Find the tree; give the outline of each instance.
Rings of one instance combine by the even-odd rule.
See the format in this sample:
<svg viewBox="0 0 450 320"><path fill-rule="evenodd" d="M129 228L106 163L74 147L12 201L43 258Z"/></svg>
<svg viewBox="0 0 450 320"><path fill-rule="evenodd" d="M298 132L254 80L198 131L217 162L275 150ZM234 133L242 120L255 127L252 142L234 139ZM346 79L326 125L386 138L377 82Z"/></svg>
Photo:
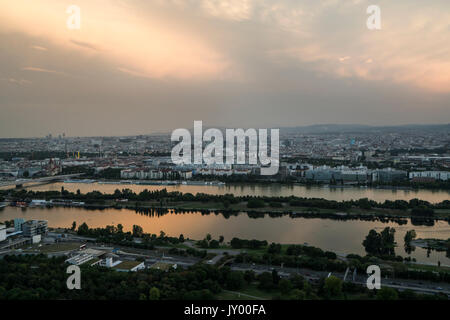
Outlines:
<svg viewBox="0 0 450 320"><path fill-rule="evenodd" d="M85 222L79 226L78 229L77 233L80 235L85 235L89 233L89 228L88 226Z"/></svg>
<svg viewBox="0 0 450 320"><path fill-rule="evenodd" d="M237 238L233 238L230 242L231 246L235 249L239 249L243 247L243 243L242 240L241 240Z"/></svg>
<svg viewBox="0 0 450 320"><path fill-rule="evenodd" d="M145 294L141 293L139 297L139 300L147 300L147 296Z"/></svg>
<svg viewBox="0 0 450 320"><path fill-rule="evenodd" d="M179 238L179 242L184 242L185 241L184 236L183 234L180 234Z"/></svg>
<svg viewBox="0 0 450 320"><path fill-rule="evenodd" d="M259 281L258 288L262 290L266 290L267 291L272 289L273 287L273 281L271 273L265 272L260 275L259 275L258 279Z"/></svg>
<svg viewBox="0 0 450 320"><path fill-rule="evenodd" d="M215 240L211 240L209 244L209 247L215 249L219 248L219 241Z"/></svg>
<svg viewBox="0 0 450 320"><path fill-rule="evenodd" d="M290 278L291 284L292 282L293 287L298 289L303 290L304 286L304 282L305 282L304 278L300 275L299 274L295 274Z"/></svg>
<svg viewBox="0 0 450 320"><path fill-rule="evenodd" d="M259 199L252 199L248 201L247 206L249 208L263 208L265 206L265 202L263 200Z"/></svg>
<svg viewBox="0 0 450 320"><path fill-rule="evenodd" d="M281 279L278 284L278 287L280 291L282 294L286 295L291 291L293 286L291 282L289 280L285 279Z"/></svg>
<svg viewBox="0 0 450 320"><path fill-rule="evenodd" d="M376 297L379 300L396 300L398 299L398 295L397 291L391 288L387 287L383 287L379 290L378 291Z"/></svg>
<svg viewBox="0 0 450 320"><path fill-rule="evenodd" d="M305 300L306 296L305 292L299 289L294 289L290 291L289 299L294 300Z"/></svg>
<svg viewBox="0 0 450 320"><path fill-rule="evenodd" d="M415 230L411 230L407 231L404 237L405 246L406 245L410 245L410 242L416 238L416 234Z"/></svg>
<svg viewBox="0 0 450 320"><path fill-rule="evenodd" d="M362 244L363 244L364 247L367 253L372 254L378 254L379 249L381 246L381 238L379 234L373 229L372 229L366 237Z"/></svg>
<svg viewBox="0 0 450 320"><path fill-rule="evenodd" d="M221 235L219 238L219 243L223 243L224 239L224 236Z"/></svg>
<svg viewBox="0 0 450 320"><path fill-rule="evenodd" d="M212 237L211 234L208 233L206 236L206 239L208 242L211 241Z"/></svg>
<svg viewBox="0 0 450 320"><path fill-rule="evenodd" d="M238 272L234 271L236 272L230 272L227 276L226 283L226 287L231 290L238 290L242 288L244 286L245 282L244 276L242 272Z"/></svg>
<svg viewBox="0 0 450 320"><path fill-rule="evenodd" d="M246 270L244 273L244 278L245 280L248 284L252 283L255 279L256 278L255 273L253 270Z"/></svg>
<svg viewBox="0 0 450 320"><path fill-rule="evenodd" d="M272 281L274 285L278 285L280 278L276 269L273 269L272 272Z"/></svg>
<svg viewBox="0 0 450 320"><path fill-rule="evenodd" d="M143 232L143 228L141 226L137 225L133 225L132 232L133 236L136 237L142 237Z"/></svg>
<svg viewBox="0 0 450 320"><path fill-rule="evenodd" d="M204 240L201 240L197 242L197 246L201 248L208 248L209 246L208 241L207 243L206 239L202 239Z"/></svg>
<svg viewBox="0 0 450 320"><path fill-rule="evenodd" d="M73 221L71 229L73 231L77 230L76 229L76 221Z"/></svg>
<svg viewBox="0 0 450 320"><path fill-rule="evenodd" d="M325 278L324 286L324 290L327 297L337 297L341 295L342 291L342 281L338 278L334 276L331 276L326 279Z"/></svg>
<svg viewBox="0 0 450 320"><path fill-rule="evenodd" d="M434 214L434 210L423 205L421 205L411 210L411 215L415 216L432 217Z"/></svg>
<svg viewBox="0 0 450 320"><path fill-rule="evenodd" d="M268 249L268 253L273 254L280 254L281 252L281 246L280 244L272 243L271 243Z"/></svg>
<svg viewBox="0 0 450 320"><path fill-rule="evenodd" d="M368 234L362 244L365 248L366 252L373 255L395 255L394 249L396 244L394 235L395 235L395 228L386 227L381 233L376 232L374 229L370 230Z"/></svg>
<svg viewBox="0 0 450 320"><path fill-rule="evenodd" d="M149 300L159 300L160 298L160 292L158 288L154 287L152 287L149 292Z"/></svg>
<svg viewBox="0 0 450 320"><path fill-rule="evenodd" d="M406 253L410 254L411 252L415 250L415 247L411 245L411 241L415 239L416 238L416 234L415 230L409 230L411 231L407 231L404 237L404 248Z"/></svg>

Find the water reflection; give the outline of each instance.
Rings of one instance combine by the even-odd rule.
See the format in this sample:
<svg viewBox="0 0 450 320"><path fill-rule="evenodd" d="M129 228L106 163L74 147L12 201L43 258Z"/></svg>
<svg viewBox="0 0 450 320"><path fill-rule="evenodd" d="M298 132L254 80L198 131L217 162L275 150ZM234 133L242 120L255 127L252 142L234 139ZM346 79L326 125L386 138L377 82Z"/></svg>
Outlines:
<svg viewBox="0 0 450 320"><path fill-rule="evenodd" d="M224 194L231 193L237 196L249 195L262 196L295 196L311 198L321 198L338 201L365 198L381 202L388 200L404 200L408 201L414 198L418 198L433 203L440 202L450 199L450 190L419 190L387 189L348 187L324 187L295 185L265 184L243 184L219 186L185 185L166 186L154 185L107 184L91 183L93 184L73 183L56 183L32 187L29 189L37 191L60 191L62 187L71 192L75 192L79 189L83 194L95 190L105 193L112 193L117 189L130 189L135 192L140 192L146 189L153 191L165 188L169 191L178 191L184 193L191 193Z"/></svg>
<svg viewBox="0 0 450 320"><path fill-rule="evenodd" d="M414 226L408 218L403 225L393 222L350 220L338 220L311 218L293 218L286 215L253 219L247 214L240 213L226 214L184 211L169 213L162 211L145 212L126 209L87 210L80 208L29 208L23 211L19 208L7 207L0 214L0 221L10 220L19 217L26 219L44 219L49 221L49 225L55 227L70 227L75 220L78 226L85 221L90 227L103 227L110 225L122 224L125 230L131 230L134 224L140 225L147 232L158 234L162 230L168 234L174 236L183 235L195 239L201 239L208 233L217 238L222 234L228 242L234 237L250 239L266 240L270 242L308 244L339 253L355 253L364 255L362 242L371 228L380 231L388 226L396 228L395 238L397 243L396 254L406 256L403 239L408 230L415 229L418 238L434 238L445 239L450 238L450 227L447 221L436 221L432 227L422 225ZM421 262L434 262L440 261L444 265L450 265L450 259L445 256L445 252L439 252L431 251L427 258L427 251L421 248L417 248L409 255Z"/></svg>

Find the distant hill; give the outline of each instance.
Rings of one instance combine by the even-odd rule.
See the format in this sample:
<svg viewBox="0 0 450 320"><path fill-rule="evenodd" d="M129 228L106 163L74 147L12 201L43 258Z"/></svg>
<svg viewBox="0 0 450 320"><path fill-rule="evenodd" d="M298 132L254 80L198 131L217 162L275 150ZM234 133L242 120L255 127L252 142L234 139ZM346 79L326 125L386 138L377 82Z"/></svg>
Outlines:
<svg viewBox="0 0 450 320"><path fill-rule="evenodd" d="M303 133L307 134L322 133L359 133L392 132L400 132L421 130L422 131L433 131L450 132L450 124L425 125L415 124L396 126L375 126L352 124L319 124L315 125L294 127L286 127L280 128L281 133L287 134L291 133Z"/></svg>

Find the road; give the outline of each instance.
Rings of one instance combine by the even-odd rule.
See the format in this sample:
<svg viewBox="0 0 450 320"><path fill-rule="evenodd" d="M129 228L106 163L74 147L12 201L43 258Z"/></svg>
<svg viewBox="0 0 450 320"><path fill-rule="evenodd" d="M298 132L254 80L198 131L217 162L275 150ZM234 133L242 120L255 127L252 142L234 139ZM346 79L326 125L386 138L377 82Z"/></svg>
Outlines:
<svg viewBox="0 0 450 320"><path fill-rule="evenodd" d="M242 264L233 263L231 266L231 270L242 271L251 270L258 274L265 272L272 272L272 270L276 270L281 277L289 277L295 274L299 274L309 281L315 281L328 276L329 272L327 271L316 271L300 268L284 268L264 265ZM401 290L406 290L408 289L416 292L425 293L442 293L450 296L450 283L440 283L406 279L397 279L385 278L381 280L381 286L389 287ZM359 274L355 278L354 283L360 284L365 286L367 278ZM332 275L342 279L344 278L344 273L340 273L332 272ZM352 274L347 275L347 280L352 281Z"/></svg>
<svg viewBox="0 0 450 320"><path fill-rule="evenodd" d="M182 267L189 267L201 261L202 259L190 256L185 256L171 255L159 250L154 250L140 249L114 245L109 246L88 242L86 247L111 252L115 250L122 258L134 260L139 257L144 259L148 266L156 262L163 262L176 264ZM265 272L271 272L275 269L281 277L290 277L296 274L299 274L309 281L313 282L326 277L331 273L327 271L317 271L301 268L292 268L277 266L263 265L259 265L247 263L230 263L231 270L240 271L245 271L250 270L258 274ZM401 290L410 290L421 293L435 294L440 293L446 294L450 296L450 283L438 283L427 281L404 279L383 278L380 285ZM239 254L240 250L212 249L206 249L210 253L216 253L215 257L204 263L211 264L215 264L222 258L226 256L232 257ZM353 279L353 273L348 273L346 280L365 286L367 277L358 273ZM89 240L86 238L77 236L68 234L64 240ZM333 272L332 275L342 279L344 278L344 273L337 272ZM193 241L186 241L185 244L190 247L198 249ZM50 254L57 255L67 254L74 250L70 250L66 252L56 252ZM7 250L0 253L2 255L6 254L17 253L12 250Z"/></svg>
<svg viewBox="0 0 450 320"><path fill-rule="evenodd" d="M28 184L29 183L38 183L52 181L61 180L65 180L70 178L77 177L81 175L81 172L76 174L60 175L44 177L40 178L32 179L20 179L13 181L2 182L0 183L0 187L12 186Z"/></svg>

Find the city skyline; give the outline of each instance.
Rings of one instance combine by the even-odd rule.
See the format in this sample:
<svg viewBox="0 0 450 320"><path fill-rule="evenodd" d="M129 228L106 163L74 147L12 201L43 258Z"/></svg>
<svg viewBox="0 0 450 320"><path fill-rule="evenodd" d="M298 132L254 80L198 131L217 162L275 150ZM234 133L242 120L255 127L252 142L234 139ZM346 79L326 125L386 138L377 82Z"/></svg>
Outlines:
<svg viewBox="0 0 450 320"><path fill-rule="evenodd" d="M50 133L71 136L122 136L168 132L176 128L191 128L193 120L201 120L210 127L289 127L328 123L373 125L380 126L450 123L450 43L448 39L450 4L446 1L436 1L424 8L420 1L378 2L381 9L381 30L369 30L366 25L368 1L284 1L274 4L267 1L234 0L174 1L157 1L150 3L138 1L76 1L81 10L81 30L69 30L66 25L68 2L48 0L31 3L19 0L2 5L0 40L0 86L1 104L0 138L41 137Z"/></svg>

